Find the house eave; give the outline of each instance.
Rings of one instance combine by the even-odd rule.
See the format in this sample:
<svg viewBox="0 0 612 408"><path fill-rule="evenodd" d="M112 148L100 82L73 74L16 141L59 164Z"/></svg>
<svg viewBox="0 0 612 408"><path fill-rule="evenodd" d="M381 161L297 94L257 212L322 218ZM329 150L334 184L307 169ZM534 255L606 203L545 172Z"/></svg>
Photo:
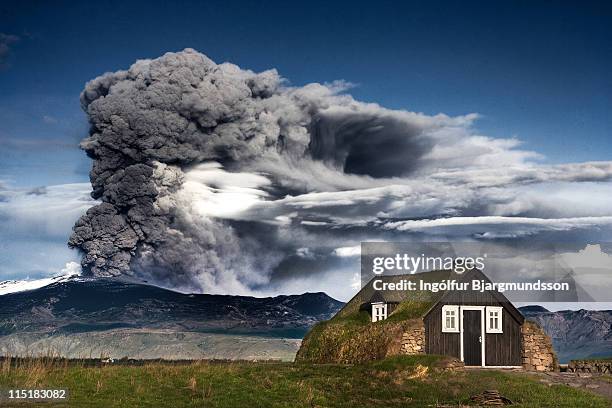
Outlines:
<svg viewBox="0 0 612 408"><path fill-rule="evenodd" d="M503 305L517 322L522 325L525 319L523 315L516 308L504 295L496 291L488 291L499 303ZM453 291L446 291L420 318L425 319L436 307L440 303L444 301L444 299ZM460 281L467 280L469 275L476 273L480 275L484 279L489 282L491 282L489 278L481 271L475 268L464 274Z"/></svg>

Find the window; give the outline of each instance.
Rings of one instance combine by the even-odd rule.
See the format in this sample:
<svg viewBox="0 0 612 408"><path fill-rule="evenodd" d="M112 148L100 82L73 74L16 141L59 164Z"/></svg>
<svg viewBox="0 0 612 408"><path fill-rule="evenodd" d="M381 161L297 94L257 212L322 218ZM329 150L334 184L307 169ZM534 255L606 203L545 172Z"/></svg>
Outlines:
<svg viewBox="0 0 612 408"><path fill-rule="evenodd" d="M503 333L502 324L503 307L486 307L486 333Z"/></svg>
<svg viewBox="0 0 612 408"><path fill-rule="evenodd" d="M446 305L442 307L442 332L459 332L459 321L458 317L459 313L459 306L450 305Z"/></svg>
<svg viewBox="0 0 612 408"><path fill-rule="evenodd" d="M372 322L376 322L381 320L385 320L387 317L387 304L385 303L379 302L381 303L372 303Z"/></svg>

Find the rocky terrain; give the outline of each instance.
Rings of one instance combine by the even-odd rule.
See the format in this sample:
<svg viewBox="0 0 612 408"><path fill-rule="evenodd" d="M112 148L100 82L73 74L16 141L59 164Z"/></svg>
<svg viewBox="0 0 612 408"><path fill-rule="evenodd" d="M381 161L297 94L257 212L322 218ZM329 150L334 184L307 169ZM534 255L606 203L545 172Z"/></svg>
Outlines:
<svg viewBox="0 0 612 408"><path fill-rule="evenodd" d="M553 346L561 363L566 363L573 359L608 357L612 356L612 311L608 310L600 311L591 310L565 311L551 312L541 306L526 306L519 309L527 319L538 323L552 339Z"/></svg>
<svg viewBox="0 0 612 408"><path fill-rule="evenodd" d="M0 354L9 355L42 354L57 354L68 357L98 357L102 355L118 358L126 356L134 358L166 358L170 359L191 358L291 359L299 346L300 340L312 325L321 320L326 320L335 314L343 304L322 293L312 293L264 298L197 294L183 294L153 286L112 279L90 279L71 277L37 289L0 295Z"/></svg>

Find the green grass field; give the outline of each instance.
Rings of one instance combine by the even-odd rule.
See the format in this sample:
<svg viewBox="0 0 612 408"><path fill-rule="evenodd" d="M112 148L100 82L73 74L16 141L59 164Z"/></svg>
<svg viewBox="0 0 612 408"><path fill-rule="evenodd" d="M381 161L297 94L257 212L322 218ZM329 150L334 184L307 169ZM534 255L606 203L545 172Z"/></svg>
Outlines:
<svg viewBox="0 0 612 408"><path fill-rule="evenodd" d="M384 407L421 407L445 405L469 404L469 397L488 389L496 389L521 407L611 407L610 402L600 397L566 386L548 386L537 382L527 375L486 370L449 371L436 368L441 358L436 356L402 356L375 362L356 365L322 365L283 363L232 362L198 362L191 364L152 363L139 366L113 365L88 367L84 364L34 360L16 363L4 362L0 368L0 388L67 388L70 392L70 400L63 404L19 403L4 406L136 407Z"/></svg>

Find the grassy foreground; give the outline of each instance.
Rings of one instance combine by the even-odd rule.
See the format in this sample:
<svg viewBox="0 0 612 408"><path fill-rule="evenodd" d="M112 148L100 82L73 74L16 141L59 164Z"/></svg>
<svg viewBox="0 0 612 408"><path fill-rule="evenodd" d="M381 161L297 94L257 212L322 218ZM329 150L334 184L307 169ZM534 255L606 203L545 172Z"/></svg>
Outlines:
<svg viewBox="0 0 612 408"><path fill-rule="evenodd" d="M469 397L488 389L496 389L522 407L610 407L610 401L567 386L549 386L539 383L528 376L487 370L467 371L449 371L436 368L441 358L436 356L399 356L380 361L355 365L324 365L281 363L233 362L201 362L180 365L161 363L154 363L137 366L114 365L91 367L81 364L72 364L34 360L11 364L5 361L0 368L0 389L14 388L66 388L70 390L70 400L62 405L48 403L43 406L98 407L348 407L422 407L444 405L469 404ZM41 406L40 403L19 403L5 406Z"/></svg>

